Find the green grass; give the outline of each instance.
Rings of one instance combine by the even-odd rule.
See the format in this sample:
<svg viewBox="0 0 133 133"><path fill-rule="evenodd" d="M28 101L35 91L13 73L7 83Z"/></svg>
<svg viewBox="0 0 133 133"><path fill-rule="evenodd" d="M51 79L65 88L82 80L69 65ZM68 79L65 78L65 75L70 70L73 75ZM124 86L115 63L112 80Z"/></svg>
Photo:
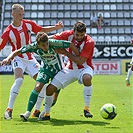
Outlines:
<svg viewBox="0 0 133 133"><path fill-rule="evenodd" d="M1 133L37 133L41 132L46 133L133 133L132 122L132 93L133 87L127 87L125 84L125 79L126 75L95 75L93 79L93 95L91 101L91 111L94 115L93 118L85 118L83 115L83 109L84 105L83 100L83 86L78 84L77 82L73 83L63 90L60 93L57 104L51 109L51 121L38 121L34 118L30 117L28 122L22 122L19 116L20 113L24 113L26 109L27 105L28 98L31 92L34 87L35 83L30 77L26 75L23 86L21 87L20 92L14 105L13 118L12 120L6 120L2 117L7 106L10 88L14 80L14 77L10 75L2 75L0 78L0 123ZM100 115L100 109L104 103L110 103L114 104L117 108L118 114L114 120L107 120L103 119Z"/></svg>

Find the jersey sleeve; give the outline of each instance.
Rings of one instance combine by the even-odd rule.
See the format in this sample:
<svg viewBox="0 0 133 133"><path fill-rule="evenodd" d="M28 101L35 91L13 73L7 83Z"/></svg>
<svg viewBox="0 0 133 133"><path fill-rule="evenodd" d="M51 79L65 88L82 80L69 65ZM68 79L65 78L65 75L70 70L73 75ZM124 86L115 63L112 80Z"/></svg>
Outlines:
<svg viewBox="0 0 133 133"><path fill-rule="evenodd" d="M36 52L37 48L36 42L31 44L26 45L21 48L21 52L22 54L28 52L32 53L30 52Z"/></svg>
<svg viewBox="0 0 133 133"><path fill-rule="evenodd" d="M27 20L27 22L31 24L32 28L32 31L37 34L38 32L42 30L42 26L37 25L36 23L30 20Z"/></svg>
<svg viewBox="0 0 133 133"><path fill-rule="evenodd" d="M70 35L72 31L70 30L68 30L63 32L55 34L54 35L54 39L61 40L68 40L68 38Z"/></svg>
<svg viewBox="0 0 133 133"><path fill-rule="evenodd" d="M66 48L70 47L70 43L72 43L70 41L58 40L53 39L49 39L49 45L54 46L56 48Z"/></svg>
<svg viewBox="0 0 133 133"><path fill-rule="evenodd" d="M0 50L2 50L5 46L7 43L8 41L9 43L9 38L10 40L8 33L6 32L4 32L0 38Z"/></svg>

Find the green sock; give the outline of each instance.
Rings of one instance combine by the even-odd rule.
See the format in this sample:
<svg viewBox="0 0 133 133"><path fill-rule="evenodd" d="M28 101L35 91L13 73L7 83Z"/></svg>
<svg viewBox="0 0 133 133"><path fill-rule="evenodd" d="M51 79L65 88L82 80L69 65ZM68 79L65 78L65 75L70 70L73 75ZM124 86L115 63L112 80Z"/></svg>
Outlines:
<svg viewBox="0 0 133 133"><path fill-rule="evenodd" d="M35 90L33 90L31 94L28 102L28 106L27 111L30 111L31 113L31 111L36 103L36 102L39 94L40 93Z"/></svg>

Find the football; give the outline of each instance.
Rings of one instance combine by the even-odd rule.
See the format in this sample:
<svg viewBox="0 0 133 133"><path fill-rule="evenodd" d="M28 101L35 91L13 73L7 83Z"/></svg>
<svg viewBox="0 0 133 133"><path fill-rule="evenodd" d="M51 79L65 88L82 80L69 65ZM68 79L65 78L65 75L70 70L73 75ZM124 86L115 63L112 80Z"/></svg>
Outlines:
<svg viewBox="0 0 133 133"><path fill-rule="evenodd" d="M102 117L105 119L111 120L115 118L117 114L117 110L115 106L116 105L110 104L112 103L109 103L105 104L101 107L100 112Z"/></svg>

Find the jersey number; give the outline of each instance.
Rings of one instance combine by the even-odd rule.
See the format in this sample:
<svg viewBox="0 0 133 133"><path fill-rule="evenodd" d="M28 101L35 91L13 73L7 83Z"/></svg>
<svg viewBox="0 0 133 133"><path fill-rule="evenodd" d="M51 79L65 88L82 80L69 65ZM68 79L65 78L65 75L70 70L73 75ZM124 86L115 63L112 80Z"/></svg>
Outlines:
<svg viewBox="0 0 133 133"><path fill-rule="evenodd" d="M18 65L18 63L16 62L14 62L14 67L17 67Z"/></svg>

